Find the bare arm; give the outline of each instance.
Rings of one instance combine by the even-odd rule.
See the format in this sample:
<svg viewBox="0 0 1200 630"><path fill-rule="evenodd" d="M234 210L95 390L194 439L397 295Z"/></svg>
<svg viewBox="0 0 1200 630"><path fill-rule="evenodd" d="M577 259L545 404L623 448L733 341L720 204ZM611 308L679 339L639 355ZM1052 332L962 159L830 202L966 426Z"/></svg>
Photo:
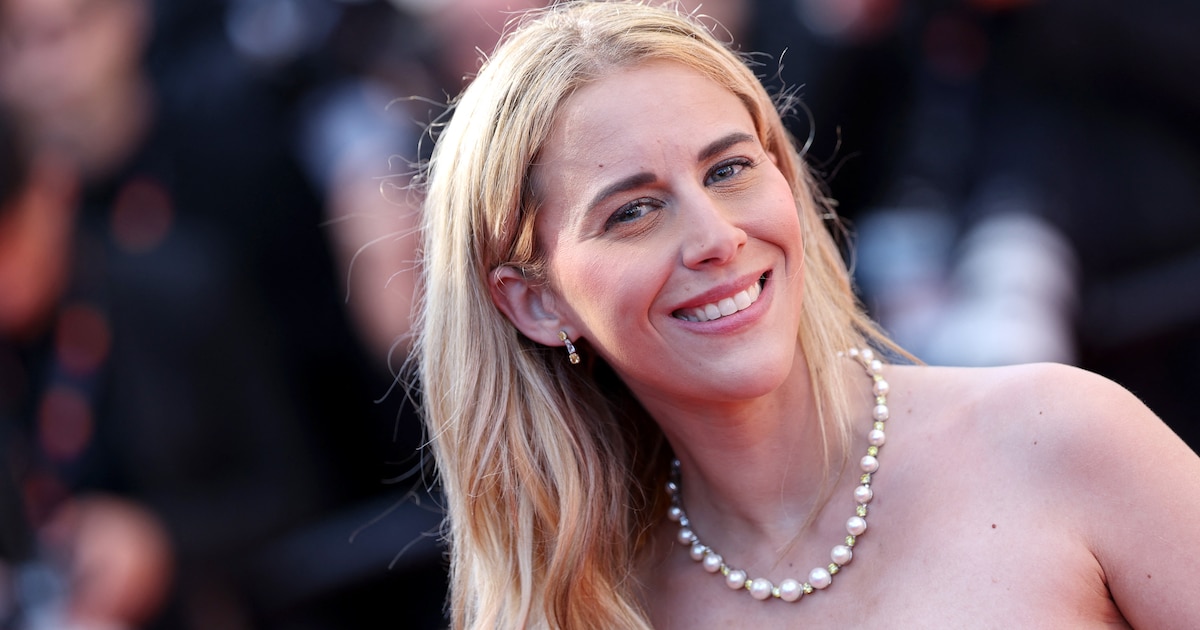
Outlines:
<svg viewBox="0 0 1200 630"><path fill-rule="evenodd" d="M1065 447L1064 475L1075 498L1071 502L1091 548L1103 570L1109 591L1121 612L1134 628L1194 628L1200 621L1200 598L1195 597L1194 584L1200 577L1200 458L1134 395L1106 379L1076 370L1055 371L1059 394L1068 399L1072 410L1064 414L1065 435L1076 444Z"/></svg>

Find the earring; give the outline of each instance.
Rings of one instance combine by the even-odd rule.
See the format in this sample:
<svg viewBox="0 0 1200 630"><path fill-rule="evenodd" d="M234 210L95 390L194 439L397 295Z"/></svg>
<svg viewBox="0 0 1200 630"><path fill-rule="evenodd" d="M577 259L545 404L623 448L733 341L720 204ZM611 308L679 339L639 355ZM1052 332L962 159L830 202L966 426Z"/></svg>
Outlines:
<svg viewBox="0 0 1200 630"><path fill-rule="evenodd" d="M568 336L565 330L560 330L559 335L560 340L563 342L569 354L568 357L571 364L577 364L580 362L580 358L572 342Z"/></svg>

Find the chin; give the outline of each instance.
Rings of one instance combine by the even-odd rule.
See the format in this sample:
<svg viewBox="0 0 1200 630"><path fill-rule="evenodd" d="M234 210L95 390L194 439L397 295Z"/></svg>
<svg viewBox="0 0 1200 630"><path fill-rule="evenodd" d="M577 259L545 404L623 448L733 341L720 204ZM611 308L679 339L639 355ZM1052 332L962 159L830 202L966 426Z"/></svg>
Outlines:
<svg viewBox="0 0 1200 630"><path fill-rule="evenodd" d="M784 352L764 353L760 352L731 361L723 361L719 367L708 368L703 376L697 376L691 389L701 396L717 401L745 401L769 395L781 388L791 375L794 365L794 352Z"/></svg>

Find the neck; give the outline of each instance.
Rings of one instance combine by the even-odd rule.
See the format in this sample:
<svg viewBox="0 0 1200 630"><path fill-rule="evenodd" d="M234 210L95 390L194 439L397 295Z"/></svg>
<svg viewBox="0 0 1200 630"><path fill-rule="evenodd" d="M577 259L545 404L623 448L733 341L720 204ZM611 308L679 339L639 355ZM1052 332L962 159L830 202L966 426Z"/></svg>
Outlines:
<svg viewBox="0 0 1200 630"><path fill-rule="evenodd" d="M828 473L821 425L805 356L798 348L792 369L784 383L770 394L757 399L719 405L699 405L695 408L650 409L665 433L681 465L683 480L683 498L692 517L714 531L739 531L753 534L753 538L772 546L792 540L799 529L808 522L835 480ZM831 445L834 471L840 461L838 445Z"/></svg>
<svg viewBox="0 0 1200 630"><path fill-rule="evenodd" d="M725 531L714 529L715 536L701 535L688 511L683 495L687 485L682 478L682 465L678 459L673 463L672 480L666 485L672 503L667 515L670 522L678 525L674 540L687 546L688 556L710 574L718 574L729 588L748 591L753 598L761 601L774 598L789 602L797 601L805 595L828 587L844 565L853 559L857 537L866 532L870 504L874 497L872 478L879 467L878 454L886 439L884 428L888 418L887 395L890 388L882 373L882 365L870 350L850 350L846 354L866 369L874 399L870 415L872 428L864 434L867 447L857 466L863 473L856 479L851 475L835 479L834 489L841 490L847 485L852 486L856 506L850 517L838 524L823 511L824 502L812 509L803 526L783 529L776 526L781 522L795 521L787 511L769 505L761 510L730 494L724 497L725 504L746 510L748 505L759 520L743 518L742 523L758 526L755 531ZM820 562L807 573L807 577L752 577L750 572L772 572L782 566L793 567L799 560L798 548L793 543L809 538L808 533L817 533L837 541L828 552L829 563ZM807 487L793 483L788 475L778 484L781 489L779 500L767 500L784 508L798 496L790 489ZM748 564L731 564L718 549L733 550L737 556L750 560ZM693 491L691 500L704 506L718 506L716 501L705 501L702 494ZM711 479L704 480L698 473L693 481L707 481L710 488L722 487ZM721 510L714 510L709 516L716 523ZM748 534L758 534L761 540L746 540ZM723 538L716 548L712 546L717 537ZM697 471L706 470L697 459ZM845 537L834 533L839 529L845 531ZM804 545L811 549L814 545L805 540Z"/></svg>

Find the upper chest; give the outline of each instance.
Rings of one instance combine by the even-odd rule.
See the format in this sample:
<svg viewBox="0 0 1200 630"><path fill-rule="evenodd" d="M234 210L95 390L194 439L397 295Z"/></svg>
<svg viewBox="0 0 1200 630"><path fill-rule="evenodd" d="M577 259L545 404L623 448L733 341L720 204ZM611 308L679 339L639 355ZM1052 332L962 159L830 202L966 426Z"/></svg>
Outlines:
<svg viewBox="0 0 1200 630"><path fill-rule="evenodd" d="M753 600L747 592L730 590L720 577L709 575L676 544L675 569L668 580L657 580L658 591L648 598L659 628L844 627L1098 627L1123 625L1072 506L1076 498L1041 468L1054 466L1037 455L1011 457L1012 444L996 445L996 434L953 419L941 418L929 407L914 403L911 407L896 406L872 486L875 495L869 507L868 530L856 539L853 560L836 575L831 586L794 602ZM831 531L826 527L820 542L798 541L812 563L764 576L776 581L788 575L801 579L810 567L825 562ZM828 510L845 518L851 507L838 502L839 492ZM1035 429L1026 440L1030 449L1038 448Z"/></svg>

